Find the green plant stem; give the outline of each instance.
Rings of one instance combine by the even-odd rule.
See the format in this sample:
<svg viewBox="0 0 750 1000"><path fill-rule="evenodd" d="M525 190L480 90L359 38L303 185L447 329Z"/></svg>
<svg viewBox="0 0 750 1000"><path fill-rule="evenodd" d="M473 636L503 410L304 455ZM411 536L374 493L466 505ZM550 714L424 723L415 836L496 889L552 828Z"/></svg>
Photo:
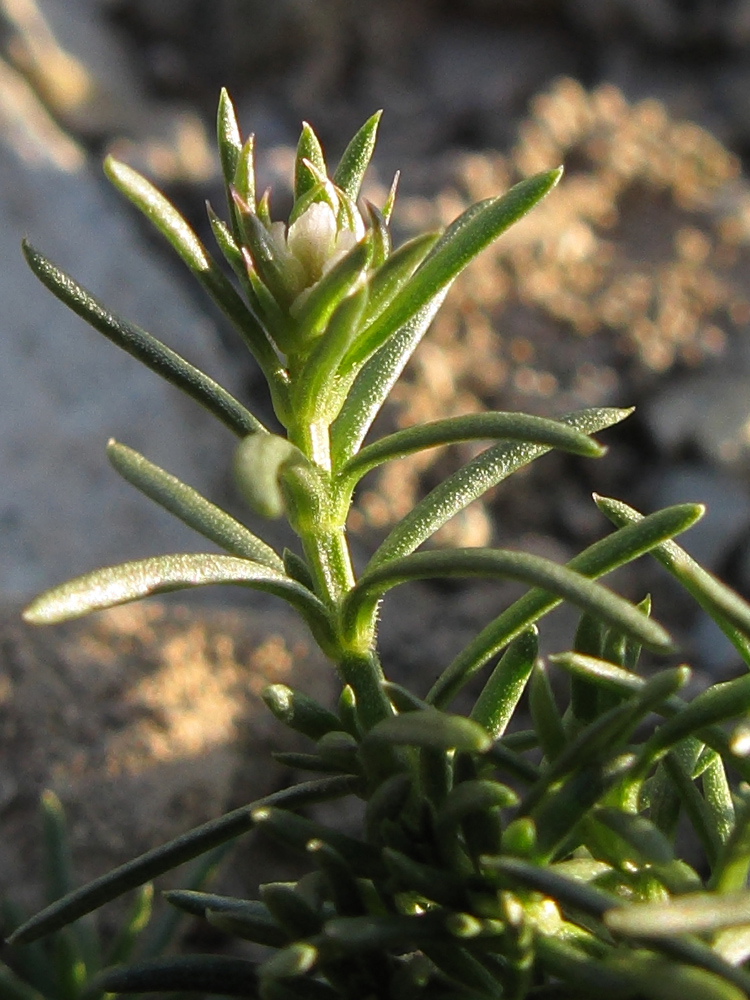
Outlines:
<svg viewBox="0 0 750 1000"><path fill-rule="evenodd" d="M318 594L322 600L334 609L338 609L344 597L354 586L354 576L348 546L345 535L345 527L342 525L320 530L305 532L301 538Z"/></svg>
<svg viewBox="0 0 750 1000"><path fill-rule="evenodd" d="M384 675L376 651L372 648L362 653L350 651L344 653L337 665L342 682L351 686L355 694L358 717L364 730L368 731L378 722L392 715L393 710L382 686Z"/></svg>

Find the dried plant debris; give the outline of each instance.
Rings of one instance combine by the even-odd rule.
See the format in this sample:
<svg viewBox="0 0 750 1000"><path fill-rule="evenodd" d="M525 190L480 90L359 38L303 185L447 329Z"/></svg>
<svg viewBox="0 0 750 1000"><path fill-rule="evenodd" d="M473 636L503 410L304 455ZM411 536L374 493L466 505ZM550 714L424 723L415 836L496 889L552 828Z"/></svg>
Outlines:
<svg viewBox="0 0 750 1000"><path fill-rule="evenodd" d="M691 122L675 121L655 99L631 104L610 84L588 92L577 82L565 77L533 102L530 117L521 125L517 144L508 156L493 152L461 155L453 165L454 182L432 203L416 198L401 203L401 218L413 227L448 223L471 202L488 197L522 177L559 163L567 165L561 196L546 202L471 265L457 280L433 327L393 395L402 428L447 414L520 408L550 415L580 406L637 401L667 370L698 366L725 353L731 338L743 336L750 310L741 276L750 256L750 190L741 179L738 159L708 133ZM353 526L380 529L404 515L429 481L429 469L446 458L433 451L390 465L361 500ZM485 544L492 533L486 508L475 505L442 533L444 543ZM465 447L454 452L464 462L473 452Z"/></svg>

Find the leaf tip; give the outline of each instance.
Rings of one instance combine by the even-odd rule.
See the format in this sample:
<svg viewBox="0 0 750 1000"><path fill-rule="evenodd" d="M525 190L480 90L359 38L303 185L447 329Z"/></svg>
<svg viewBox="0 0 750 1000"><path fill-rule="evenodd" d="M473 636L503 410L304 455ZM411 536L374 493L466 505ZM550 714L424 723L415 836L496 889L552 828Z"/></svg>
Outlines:
<svg viewBox="0 0 750 1000"><path fill-rule="evenodd" d="M48 623L39 598L35 598L30 604L25 607L21 613L22 620L28 624L39 625Z"/></svg>

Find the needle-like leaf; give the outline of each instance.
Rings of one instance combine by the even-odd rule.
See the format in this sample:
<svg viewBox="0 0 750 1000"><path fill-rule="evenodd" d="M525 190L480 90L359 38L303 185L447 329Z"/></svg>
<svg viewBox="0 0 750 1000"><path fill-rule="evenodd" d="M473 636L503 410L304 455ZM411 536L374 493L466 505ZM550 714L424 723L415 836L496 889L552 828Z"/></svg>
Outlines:
<svg viewBox="0 0 750 1000"><path fill-rule="evenodd" d="M189 526L233 555L260 563L280 573L285 573L283 560L274 550L228 513L205 498L194 489L159 467L134 450L111 440L107 447L107 455L114 468L129 482L151 499L169 511Z"/></svg>
<svg viewBox="0 0 750 1000"><path fill-rule="evenodd" d="M666 567L714 620L735 646L745 662L750 666L750 606L736 593L699 565L687 552L672 541L666 541L653 549L653 556ZM623 502L595 495L595 501L600 509L617 527L636 523L644 516Z"/></svg>
<svg viewBox="0 0 750 1000"><path fill-rule="evenodd" d="M112 183L143 213L171 244L183 261L242 336L247 346L271 383L278 383L282 374L281 367L267 337L238 294L186 221L160 192L136 171L110 156L105 161L105 172Z"/></svg>
<svg viewBox="0 0 750 1000"><path fill-rule="evenodd" d="M489 448L457 471L436 487L395 526L372 557L368 568L374 568L392 559L409 554L430 537L450 519L487 491L527 464L549 451L551 446L547 445L514 442L509 444L503 443ZM632 410L603 408L595 408L561 416L558 423L585 434L595 433L616 424L627 417Z"/></svg>
<svg viewBox="0 0 750 1000"><path fill-rule="evenodd" d="M236 434L241 437L266 430L262 424L228 392L213 380L144 330L122 319L102 306L92 295L24 240L23 251L31 270L55 296L88 323L118 346L194 399L217 417Z"/></svg>
<svg viewBox="0 0 750 1000"><path fill-rule="evenodd" d="M474 257L493 242L507 229L531 210L560 180L562 167L521 181L504 195L492 198L473 206L450 226L414 274L410 281L368 330L364 330L345 361L354 366L360 365L385 343L387 339L429 304L439 292L446 288Z"/></svg>
<svg viewBox="0 0 750 1000"><path fill-rule="evenodd" d="M453 661L430 690L427 700L440 707L445 706L474 674L492 657L521 632L560 603L560 598L536 588L522 597L482 630L478 635ZM685 504L667 508L644 519L640 532L637 525L632 525L598 541L570 561L568 568L590 578L595 579L644 554L664 540L688 528L702 516L704 508L698 505Z"/></svg>
<svg viewBox="0 0 750 1000"><path fill-rule="evenodd" d="M346 148L333 175L333 181L351 200L356 201L359 196L362 182L374 150L379 122L383 111L377 111L370 117L358 131Z"/></svg>
<svg viewBox="0 0 750 1000"><path fill-rule="evenodd" d="M343 618L346 626L356 633L360 621L371 617L381 596L394 586L413 580L434 578L489 577L515 579L555 594L588 611L649 647L663 652L672 650L671 640L663 628L628 602L573 570L537 556L513 551L482 549L455 549L444 552L434 551L415 553L366 570L344 601Z"/></svg>
<svg viewBox="0 0 750 1000"><path fill-rule="evenodd" d="M395 432L362 449L345 464L340 472L341 478L356 481L372 469L385 462L401 458L417 451L468 440L494 440L515 441L555 448L590 457L600 457L606 450L588 435L560 421L518 413L488 412L440 419Z"/></svg>
<svg viewBox="0 0 750 1000"><path fill-rule="evenodd" d="M53 588L33 600L24 611L25 620L34 624L51 624L78 618L91 612L108 608L156 594L211 584L224 584L245 586L282 597L298 610L327 649L332 640L330 619L325 606L306 588L282 573L250 560L210 553L190 553L159 556L99 569Z"/></svg>
<svg viewBox="0 0 750 1000"><path fill-rule="evenodd" d="M256 964L245 959L214 955L186 955L186 956L155 959L138 962L126 967L107 970L96 977L89 987L91 991L110 994L152 992L183 992L216 993L228 996L246 997L254 995L257 981Z"/></svg>
<svg viewBox="0 0 750 1000"><path fill-rule="evenodd" d="M254 827L253 812L265 806L282 805L291 809L309 803L343 797L357 791L357 780L348 776L336 776L298 784L270 795L203 824L163 845L149 851L70 893L38 913L15 930L8 940L12 945L31 942L64 926L144 883L249 831Z"/></svg>

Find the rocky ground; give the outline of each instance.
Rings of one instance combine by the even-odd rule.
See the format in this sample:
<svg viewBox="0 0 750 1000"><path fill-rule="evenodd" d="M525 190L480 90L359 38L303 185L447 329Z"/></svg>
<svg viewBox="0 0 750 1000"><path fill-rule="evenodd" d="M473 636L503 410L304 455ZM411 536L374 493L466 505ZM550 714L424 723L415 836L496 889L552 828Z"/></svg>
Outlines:
<svg viewBox="0 0 750 1000"><path fill-rule="evenodd" d="M396 167L404 171L396 222L401 237L422 226L447 223L466 205L534 171L565 161L567 177L559 192L461 277L396 393L385 419L396 425L490 407L550 414L589 404L637 405L636 417L608 436L609 456L588 464L551 455L444 529L442 543L517 545L564 560L606 530L589 499L594 488L648 509L683 500L706 500L711 512L685 544L710 568L750 592L750 271L750 189L743 169L750 151L750 3L739 0L469 0L459 5L429 0L319 0L160 0L0 0L0 326L0 596L5 603L0 666L0 888L18 893L39 862L30 827L40 789L54 786L68 805L82 877L285 779L264 765L271 734L256 694L263 679L289 679L323 698L333 696L330 675L282 609L222 593L223 611L210 603L121 611L56 631L32 632L17 622L19 603L44 586L101 563L194 546L195 540L115 478L102 453L110 434L131 445L232 509L236 503L227 471L232 443L194 408L63 310L30 276L17 253L20 236L29 238L107 303L152 331L267 413L257 376L170 256L102 181L98 162L110 150L155 178L203 232L203 201L221 197L210 135L219 85L230 86L244 130L257 132L261 174L283 205L284 181L301 118L312 121L334 159L348 136L378 106L386 110L370 193L382 193ZM505 589L478 584L463 589L415 586L384 607L383 656L392 673L424 689L433 673L502 605ZM471 453L456 449L400 463L367 483L350 524L359 559L416 498ZM620 583L633 598L653 590L658 614L678 635L704 678L725 676L738 666L724 643L657 572L626 573ZM569 641L571 618L561 615L546 638L551 649Z"/></svg>

